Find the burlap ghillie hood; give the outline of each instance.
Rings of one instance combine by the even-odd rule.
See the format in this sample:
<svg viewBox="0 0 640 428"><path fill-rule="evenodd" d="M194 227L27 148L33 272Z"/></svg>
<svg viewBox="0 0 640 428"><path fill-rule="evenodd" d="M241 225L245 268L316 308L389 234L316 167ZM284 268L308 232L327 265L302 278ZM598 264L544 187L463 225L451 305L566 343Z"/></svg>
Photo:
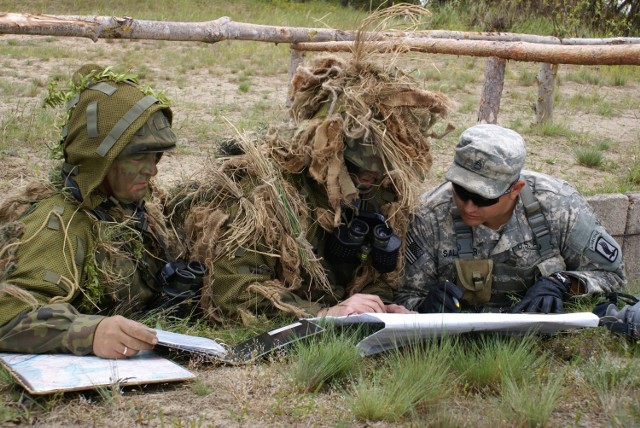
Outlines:
<svg viewBox="0 0 640 428"><path fill-rule="evenodd" d="M443 94L418 89L416 81L396 69L385 70L374 64L366 62L349 62L334 56L326 56L315 60L310 67L299 67L293 78L292 104L291 113L294 123L271 129L267 139L274 157L285 172L298 173L306 169L317 182L325 186L333 212L331 224L322 224L329 231L339 224L341 204L350 204L358 195L344 161L344 140L366 138L380 153L385 167L387 186L396 194L400 205L408 210L415 205L423 190L422 183L432 164L429 139L442 137L431 130L437 119L447 116L451 103Z"/></svg>

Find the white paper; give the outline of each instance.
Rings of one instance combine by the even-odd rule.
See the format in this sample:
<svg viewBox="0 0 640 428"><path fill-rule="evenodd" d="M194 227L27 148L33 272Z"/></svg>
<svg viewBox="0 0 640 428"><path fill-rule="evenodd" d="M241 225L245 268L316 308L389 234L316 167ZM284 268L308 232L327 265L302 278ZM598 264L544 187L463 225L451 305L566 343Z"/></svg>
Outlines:
<svg viewBox="0 0 640 428"><path fill-rule="evenodd" d="M456 334L472 332L488 332L521 333L534 331L546 334L572 329L597 326L600 318L591 312L561 314L522 314L488 313L403 314L371 313L341 317L329 317L323 318L339 325L344 325L364 323L369 324L380 323L382 328L358 343L357 347L363 356L377 353L429 337L436 337L446 334Z"/></svg>
<svg viewBox="0 0 640 428"><path fill-rule="evenodd" d="M173 333L156 329L159 345L171 348L208 355L213 357L220 361L232 364L245 364L303 338L320 333L325 329L307 320L301 320L291 324L263 333L231 347L226 347L211 339L183 334Z"/></svg>
<svg viewBox="0 0 640 428"><path fill-rule="evenodd" d="M69 354L24 354L0 353L0 359L16 378L23 387L33 394L46 394L64 391L71 391L89 389L117 384L122 386L166 382L193 379L196 375L177 364L150 351L142 351L134 357L124 359L105 359L94 356L77 356Z"/></svg>
<svg viewBox="0 0 640 428"><path fill-rule="evenodd" d="M155 329L157 333L158 343L169 347L185 350L192 352L198 352L219 357L223 357L227 355L227 351L222 345L215 341L208 338L189 335L176 333Z"/></svg>

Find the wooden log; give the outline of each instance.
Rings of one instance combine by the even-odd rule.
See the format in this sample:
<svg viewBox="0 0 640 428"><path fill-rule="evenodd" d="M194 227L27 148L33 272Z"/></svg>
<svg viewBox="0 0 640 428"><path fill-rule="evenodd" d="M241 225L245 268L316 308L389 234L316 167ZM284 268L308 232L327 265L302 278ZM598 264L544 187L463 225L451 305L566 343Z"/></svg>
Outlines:
<svg viewBox="0 0 640 428"><path fill-rule="evenodd" d="M293 92L292 83L293 76L299 66L303 63L304 55L304 51L294 50L290 50L290 61L288 73L288 87L286 103L285 102L286 107L290 107L292 103L291 96Z"/></svg>
<svg viewBox="0 0 640 428"><path fill-rule="evenodd" d="M516 33L496 32L469 32L445 30L427 30L423 31L413 31L409 32L401 31L383 32L384 36L389 38L394 37L403 37L415 39L445 39L468 40L500 41L507 42L524 42L546 44L573 45L607 45L630 44L640 44L640 38L636 37L593 38L560 38L552 36L548 36Z"/></svg>
<svg viewBox="0 0 640 428"><path fill-rule="evenodd" d="M410 39L374 41L368 43L370 50L380 52L405 51L485 57L493 56L505 59L529 62L545 62L553 64L610 65L640 65L640 45L635 44L613 45L566 46L520 42L503 42L436 39L426 40ZM311 51L326 51L333 52L348 51L354 46L352 42L339 42L303 43L296 43L292 45L292 49Z"/></svg>
<svg viewBox="0 0 640 428"><path fill-rule="evenodd" d="M99 38L115 38L183 41L199 41L209 43L214 43L224 40L247 40L280 43L287 43L316 41L321 42L340 40L354 40L355 32L346 32L339 30L319 28L287 27L260 25L234 22L228 17L222 17L212 21L202 22L180 22L137 20L129 17L39 15L8 13L0 13L0 34L16 34L79 37L89 38L96 42Z"/></svg>
<svg viewBox="0 0 640 428"><path fill-rule="evenodd" d="M494 57L490 57L487 61L485 73L485 79L482 92L478 115L478 123L485 123L496 124L500 106L502 92L504 85L504 80L506 65L506 60L501 58Z"/></svg>
<svg viewBox="0 0 640 428"><path fill-rule="evenodd" d="M553 120L553 95L558 66L557 64L554 65L546 63L542 63L536 79L538 84L538 96L536 100L536 106L535 123L539 124L547 122L551 123Z"/></svg>
<svg viewBox="0 0 640 428"><path fill-rule="evenodd" d="M0 34L16 34L79 37L89 38L95 41L102 38L150 39L180 41L199 41L213 43L223 40L248 40L281 43L342 41L354 41L358 32L321 28L286 27L250 24L232 21L230 17L222 17L212 21L202 22L179 22L139 20L129 17L46 15L11 13L0 13ZM512 33L468 32L444 30L410 31L393 30L374 33L366 33L364 37L370 40L401 39L450 39L471 41L476 40L508 42L525 42L545 44L580 45L601 45L640 44L640 38L625 37L607 38L561 38L546 36Z"/></svg>

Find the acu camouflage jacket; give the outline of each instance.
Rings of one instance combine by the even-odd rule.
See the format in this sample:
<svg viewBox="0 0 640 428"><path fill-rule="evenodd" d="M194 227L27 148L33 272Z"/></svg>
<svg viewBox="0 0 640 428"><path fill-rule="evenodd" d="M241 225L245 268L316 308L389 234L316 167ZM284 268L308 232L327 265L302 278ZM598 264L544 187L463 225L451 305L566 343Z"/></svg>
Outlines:
<svg viewBox="0 0 640 428"><path fill-rule="evenodd" d="M509 221L498 230L493 230L483 225L472 228L474 259L492 259L494 266L501 264L511 271L533 270L535 278L561 272L579 280L589 294L619 290L626 282L620 246L616 242L599 223L593 211L583 197L569 184L546 175L524 170L520 177L527 181L541 207L551 233L552 253L545 258L541 257L521 200L519 200ZM401 289L397 292L396 301L410 309L416 309L427 295L431 287L446 280L456 283L456 270L455 261L458 256L457 238L451 213L455 205L451 192L451 184L447 182L424 195L420 206L411 222L407 246L405 275ZM503 282L523 282L521 277L499 278ZM529 280L524 287L529 288L534 283Z"/></svg>

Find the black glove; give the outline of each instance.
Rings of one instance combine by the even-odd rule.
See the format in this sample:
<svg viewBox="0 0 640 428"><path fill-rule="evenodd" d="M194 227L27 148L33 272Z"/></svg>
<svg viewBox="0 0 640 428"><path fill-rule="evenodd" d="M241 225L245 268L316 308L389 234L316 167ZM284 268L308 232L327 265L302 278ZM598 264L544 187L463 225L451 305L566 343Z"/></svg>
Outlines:
<svg viewBox="0 0 640 428"><path fill-rule="evenodd" d="M452 283L447 281L437 285L430 289L428 294L424 301L419 305L418 310L419 313L457 313L461 311L460 300L463 295L463 289Z"/></svg>
<svg viewBox="0 0 640 428"><path fill-rule="evenodd" d="M548 277L540 277L536 283L527 290L524 297L521 302L511 309L510 313L530 312L541 313L563 313L563 303L564 295L569 291L570 283L564 283L554 278Z"/></svg>

